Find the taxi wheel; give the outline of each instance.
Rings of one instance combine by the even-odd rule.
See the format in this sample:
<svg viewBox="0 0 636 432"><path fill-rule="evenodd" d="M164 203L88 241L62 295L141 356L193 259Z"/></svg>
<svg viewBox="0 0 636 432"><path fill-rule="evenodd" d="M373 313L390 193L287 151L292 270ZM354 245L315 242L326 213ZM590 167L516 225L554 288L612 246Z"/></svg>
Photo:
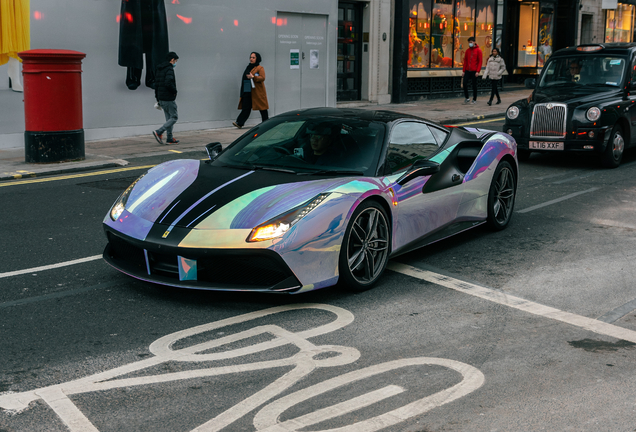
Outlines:
<svg viewBox="0 0 636 432"><path fill-rule="evenodd" d="M516 181L514 172L511 165L506 161L501 161L496 169L491 184L488 197L488 210L487 223L490 228L497 231L505 229L509 222L512 216L516 192Z"/></svg>
<svg viewBox="0 0 636 432"><path fill-rule="evenodd" d="M615 168L620 165L623 155L625 147L625 142L622 129L619 125L615 125L611 133L609 141L605 150L602 155L601 162L602 166L608 168Z"/></svg>
<svg viewBox="0 0 636 432"><path fill-rule="evenodd" d="M354 212L349 225L346 230L340 252L339 265L340 281L345 289L356 292L362 292L372 287L377 281L385 270L389 255L391 238L391 231L385 211L379 203L368 201L361 204Z"/></svg>

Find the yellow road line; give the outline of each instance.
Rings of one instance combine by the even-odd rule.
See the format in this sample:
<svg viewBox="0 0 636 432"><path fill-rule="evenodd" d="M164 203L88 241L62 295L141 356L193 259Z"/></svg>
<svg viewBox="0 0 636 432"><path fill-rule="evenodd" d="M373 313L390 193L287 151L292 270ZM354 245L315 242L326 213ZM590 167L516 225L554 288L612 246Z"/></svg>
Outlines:
<svg viewBox="0 0 636 432"><path fill-rule="evenodd" d="M171 152L175 153L179 153L179 154L184 152L180 151L174 150L168 150Z"/></svg>
<svg viewBox="0 0 636 432"><path fill-rule="evenodd" d="M493 122L505 120L505 117L504 117L499 118L486 120L482 120L464 123L456 124L453 126L463 126L477 124Z"/></svg>
<svg viewBox="0 0 636 432"><path fill-rule="evenodd" d="M71 179L78 178L122 172L137 170L148 169L153 167L156 165L146 165L142 166L138 166L106 170L95 172L83 173L60 176L56 177L40 178L36 178L27 180L19 181L11 181L4 183L0 183L0 187L9 186L37 183L49 182L54 181Z"/></svg>

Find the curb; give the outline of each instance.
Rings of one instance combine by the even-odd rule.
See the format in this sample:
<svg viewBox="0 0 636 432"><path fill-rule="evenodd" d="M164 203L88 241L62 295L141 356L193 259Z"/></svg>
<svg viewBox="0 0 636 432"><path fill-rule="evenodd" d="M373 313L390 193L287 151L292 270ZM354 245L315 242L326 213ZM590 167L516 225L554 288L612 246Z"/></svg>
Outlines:
<svg viewBox="0 0 636 432"><path fill-rule="evenodd" d="M456 118L445 120L441 120L437 123L444 125L452 125L460 123L471 122L482 120L498 118L505 119L505 112L501 113L497 113L489 114L474 116L463 118Z"/></svg>
<svg viewBox="0 0 636 432"><path fill-rule="evenodd" d="M127 166L129 162L122 159L109 160L111 161L101 163L99 162L93 162L85 164L81 166L72 166L56 169L37 172L23 172L14 174L4 175L0 174L0 181L14 180L39 177L45 175L53 175L64 174L88 171L93 169L108 168Z"/></svg>

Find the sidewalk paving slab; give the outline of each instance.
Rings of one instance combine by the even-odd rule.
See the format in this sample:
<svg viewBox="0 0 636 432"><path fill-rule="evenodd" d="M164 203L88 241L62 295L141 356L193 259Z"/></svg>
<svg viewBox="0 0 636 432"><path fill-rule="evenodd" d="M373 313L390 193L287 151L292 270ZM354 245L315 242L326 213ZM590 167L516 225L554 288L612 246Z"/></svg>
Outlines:
<svg viewBox="0 0 636 432"><path fill-rule="evenodd" d="M85 146L85 160L43 164L25 163L24 148L0 149L0 181L93 170L103 168L128 166L130 160L135 158L186 152L200 151L204 158L204 145L211 142L219 142L225 146L250 129L225 128L179 132L174 135L180 142L174 145L159 145L150 131L147 135L94 141L86 141ZM490 106L486 104L488 97L481 96L475 104L464 104L464 98L429 99L400 104L386 104L382 105L360 102L338 103L337 107L343 107L373 110L385 110L422 117L443 124L449 125L503 117L508 106L515 101L527 96L531 90L517 90L500 92L502 103Z"/></svg>

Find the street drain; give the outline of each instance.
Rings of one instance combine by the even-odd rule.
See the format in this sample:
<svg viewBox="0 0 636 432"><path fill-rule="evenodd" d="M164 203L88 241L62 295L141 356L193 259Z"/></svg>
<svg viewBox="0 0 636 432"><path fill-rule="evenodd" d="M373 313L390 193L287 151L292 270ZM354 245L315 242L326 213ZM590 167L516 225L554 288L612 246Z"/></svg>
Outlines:
<svg viewBox="0 0 636 432"><path fill-rule="evenodd" d="M616 351L619 349L624 348L630 349L636 347L636 343L631 342L623 340L620 340L616 342L610 342L588 339L584 339L579 341L567 341L571 346L575 348L581 348L589 352Z"/></svg>

